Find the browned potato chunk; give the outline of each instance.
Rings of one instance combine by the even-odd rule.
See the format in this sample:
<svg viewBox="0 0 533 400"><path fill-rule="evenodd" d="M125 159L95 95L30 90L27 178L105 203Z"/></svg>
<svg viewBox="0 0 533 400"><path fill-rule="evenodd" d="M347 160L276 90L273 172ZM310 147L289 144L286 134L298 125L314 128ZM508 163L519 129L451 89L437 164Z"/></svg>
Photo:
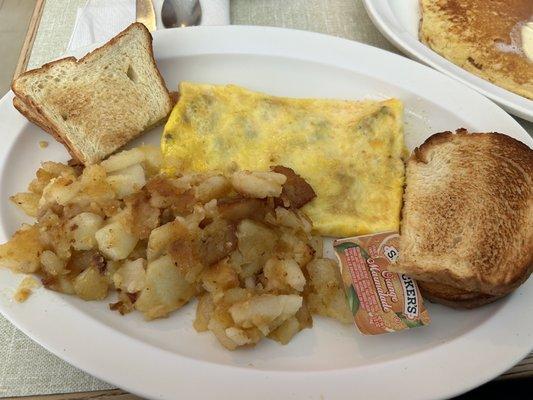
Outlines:
<svg viewBox="0 0 533 400"><path fill-rule="evenodd" d="M234 225L230 224L223 220L215 220L206 227L204 229L202 233L202 241L201 250L203 263L207 266L214 264L226 257L236 248L237 242L236 229Z"/></svg>
<svg viewBox="0 0 533 400"><path fill-rule="evenodd" d="M41 253L40 260L44 272L50 275L55 276L61 275L67 273L66 269L66 265L65 261L61 259L53 252L49 250L46 250Z"/></svg>
<svg viewBox="0 0 533 400"><path fill-rule="evenodd" d="M40 201L40 195L30 192L25 193L19 193L14 195L9 198L14 203L27 215L32 217L36 217L38 213L39 199Z"/></svg>
<svg viewBox="0 0 533 400"><path fill-rule="evenodd" d="M188 229L182 221L176 220L159 227L151 231L148 241L147 252L147 257L148 261L154 260L162 255L166 251L169 244L177 240L185 239L190 237L190 233Z"/></svg>
<svg viewBox="0 0 533 400"><path fill-rule="evenodd" d="M101 162L100 164L108 173L117 171L122 170L139 163L143 162L145 159L145 153L139 148L134 148L134 149L122 151L110 156L109 158Z"/></svg>
<svg viewBox="0 0 533 400"><path fill-rule="evenodd" d="M227 289L237 287L239 286L239 279L237 273L230 265L227 260L222 260L217 264L213 265L203 272L201 278L204 289L213 295L213 300L216 302L222 297Z"/></svg>
<svg viewBox="0 0 533 400"><path fill-rule="evenodd" d="M132 229L132 233L140 239L147 239L150 235L151 231L159 226L160 210L150 205L149 197L143 192L138 192L125 199L126 211L129 219L128 221Z"/></svg>
<svg viewBox="0 0 533 400"><path fill-rule="evenodd" d="M127 261L120 267L117 270L113 275L113 282L115 287L126 293L135 293L143 289L146 285L146 274L145 267L146 261L140 258L133 261Z"/></svg>
<svg viewBox="0 0 533 400"><path fill-rule="evenodd" d="M310 280L310 292L307 297L309 307L311 312L324 316L334 318L344 323L352 323L353 317L349 309L346 299L339 270L336 262L329 259L316 259L309 263L306 267Z"/></svg>
<svg viewBox="0 0 533 400"><path fill-rule="evenodd" d="M68 222L66 227L72 238L72 247L76 250L89 250L96 247L97 243L95 237L96 232L103 226L103 218L97 214L86 212L82 212L74 217Z"/></svg>
<svg viewBox="0 0 533 400"><path fill-rule="evenodd" d="M40 268L40 255L44 249L41 243L40 238L39 231L36 225L32 226L26 226L17 231L13 236L10 241L0 246L0 265L11 269L15 272L26 273L34 273Z"/></svg>
<svg viewBox="0 0 533 400"><path fill-rule="evenodd" d="M133 250L137 244L138 238L132 234L126 226L118 220L102 227L94 234L100 252L113 261L125 259Z"/></svg>
<svg viewBox="0 0 533 400"><path fill-rule="evenodd" d="M73 284L76 295L86 301L95 300L101 300L108 296L108 282L106 277L95 267L89 267L78 275L75 279Z"/></svg>
<svg viewBox="0 0 533 400"><path fill-rule="evenodd" d="M264 225L260 223L250 220L243 220L237 227L238 249L242 255L244 264L243 269L243 279L258 272L264 265L272 253L276 245L277 237L275 233Z"/></svg>
<svg viewBox="0 0 533 400"><path fill-rule="evenodd" d="M268 335L268 337L279 342L284 345L288 343L292 338L295 335L301 330L300 324L296 317L291 317L284 322L277 328Z"/></svg>
<svg viewBox="0 0 533 400"><path fill-rule="evenodd" d="M201 261L198 239L190 235L172 242L168 247L168 253L175 265L180 271L180 272L188 282L193 283L196 281L199 275L204 268L204 265Z"/></svg>
<svg viewBox="0 0 533 400"><path fill-rule="evenodd" d="M229 221L236 222L245 219L262 219L268 210L268 206L265 200L257 199L248 199L239 198L235 199L223 199L217 202L219 213L222 218Z"/></svg>
<svg viewBox="0 0 533 400"><path fill-rule="evenodd" d="M196 293L196 286L186 281L184 276L174 264L170 256L164 256L149 263L146 272L146 286L141 292L135 304L136 309L143 313L148 320L167 316L171 312L181 307L189 301Z"/></svg>
<svg viewBox="0 0 533 400"><path fill-rule="evenodd" d="M122 199L139 191L146 183L145 173L143 168L140 164L136 164L117 171L111 172L107 178L107 181L111 186L115 192L117 198Z"/></svg>
<svg viewBox="0 0 533 400"><path fill-rule="evenodd" d="M203 203L206 203L213 199L222 197L226 195L231 189L231 185L227 178L221 175L216 175L208 178L199 184L196 188L195 197Z"/></svg>
<svg viewBox="0 0 533 400"><path fill-rule="evenodd" d="M267 261L263 271L264 275L267 280L267 290L284 290L286 291L291 289L302 292L306 283L305 277L300 268L299 264L293 259L279 259L275 257Z"/></svg>
<svg viewBox="0 0 533 400"><path fill-rule="evenodd" d="M287 181L285 175L273 172L261 172L239 171L233 174L231 178L231 182L235 190L239 193L247 197L257 198L278 197L282 191L282 185Z"/></svg>
<svg viewBox="0 0 533 400"><path fill-rule="evenodd" d="M208 330L208 325L211 318L214 312L215 306L212 297L208 292L200 297L197 305L196 316L195 320L193 325L197 332L203 332Z"/></svg>
<svg viewBox="0 0 533 400"><path fill-rule="evenodd" d="M302 305L302 297L295 295L281 295L263 294L244 301L235 303L229 308L229 312L233 320L238 327L247 328L257 327L261 331L263 335L267 335L282 324L286 320L295 315L298 310Z"/></svg>

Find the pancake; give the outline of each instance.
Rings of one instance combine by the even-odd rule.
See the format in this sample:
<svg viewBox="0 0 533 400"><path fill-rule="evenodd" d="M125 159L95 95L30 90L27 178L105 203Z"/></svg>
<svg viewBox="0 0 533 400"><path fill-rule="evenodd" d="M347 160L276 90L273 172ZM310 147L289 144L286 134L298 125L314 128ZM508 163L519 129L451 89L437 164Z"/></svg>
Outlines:
<svg viewBox="0 0 533 400"><path fill-rule="evenodd" d="M521 27L533 17L533 0L420 0L422 17L419 32L420 40L436 52L466 70L501 87L527 98L533 99L533 62L527 58L522 48L521 37Z"/></svg>
<svg viewBox="0 0 533 400"><path fill-rule="evenodd" d="M498 295L492 295L475 292L470 292L443 284L440 283L417 281L418 286L424 298L432 302L442 304L454 308L463 308L470 309L491 303L499 299L504 296Z"/></svg>

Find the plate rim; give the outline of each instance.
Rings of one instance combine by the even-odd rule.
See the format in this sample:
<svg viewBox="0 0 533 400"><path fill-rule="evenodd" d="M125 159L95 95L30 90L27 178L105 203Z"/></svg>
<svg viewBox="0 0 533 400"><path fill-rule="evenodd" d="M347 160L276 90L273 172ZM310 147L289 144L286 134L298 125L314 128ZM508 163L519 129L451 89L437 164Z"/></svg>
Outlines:
<svg viewBox="0 0 533 400"><path fill-rule="evenodd" d="M496 85L461 68L440 55L411 36L395 19L395 14L390 5L390 0L362 0L368 15L374 25L395 47L409 56L467 85L498 104L512 114L533 123L533 101Z"/></svg>
<svg viewBox="0 0 533 400"><path fill-rule="evenodd" d="M445 360L449 359L449 346L456 347L461 344L463 350L474 350L480 352L485 348L474 340L465 340L483 332L493 334L487 336L495 341L506 337L504 330L494 330L499 322L512 321L516 316L500 312L474 329L461 336L430 350L376 364L369 368L356 367L339 370L313 371L272 371L245 369L232 366L223 366L189 358L184 362L180 363L185 357L150 345L133 338L124 346L122 334L96 321L92 321L73 307L66 312L87 319L87 327L69 326L70 331L83 336L83 331L87 330L94 334L100 334L108 340L101 343L103 354L113 354L116 350L115 345L122 349L120 361L113 357L103 366L94 354L85 354L83 360L68 353L70 347L78 345L72 338L62 343L49 339L54 330L47 326L45 333L36 331L32 325L18 318L15 312L0 301L0 310L14 325L54 354L104 381L108 379L133 393L152 398L172 398L173 391L169 391L168 381L160 381L165 376L164 367L172 368L172 376L190 372L190 368L198 368L200 376L209 379L215 384L210 387L202 386L203 396L216 398L220 397L219 387L225 387L246 375L251 385L234 387L233 395L239 391L241 396L257 395L257 388L261 386L267 389L269 397L275 393L283 396L294 390L292 397L301 398L309 396L317 398L323 393L332 398L343 398L343 392L339 393L338 389L368 388L368 382L374 380L376 372L385 374L405 370L412 373L425 371L420 365L427 365L436 359ZM347 50L374 53L377 58L395 57L408 67L447 81L464 93L477 98L489 108L500 114L516 132L529 136L520 125L493 103L472 90L434 70L398 55L360 43L316 33L280 28L231 26L227 27L199 27L186 30L170 30L155 32L154 42L177 35L206 35L210 33L224 35L246 34L260 38L279 35L287 38L286 42L314 40L316 45L336 47ZM442 386L435 377L423 382L414 398L421 398L451 396L464 392L495 377L514 364L532 349L515 348L506 353L505 363L500 361L499 366L474 377L468 376L451 389L449 382ZM120 365L138 365L138 360L132 359L130 355L142 353L146 350L151 350L144 354L143 367L147 372L157 364L159 374L152 380L149 389L145 383L120 373ZM524 287L507 300L506 307L527 305L528 289ZM182 387L183 392L191 396L197 396L196 377ZM0 152L0 171L4 172L4 165L10 146L5 146ZM10 91L0 102L0 115L6 114L5 104L14 97ZM7 113L13 120L15 124L23 125L27 121L21 116L9 115L14 112L11 106ZM533 328L533 316L524 314L524 322ZM457 371L473 365L471 360L465 360L464 365L458 366ZM282 53L289 58L296 48L288 48ZM405 358L413 359L416 365L404 365ZM321 61L317 54L308 54L310 60ZM255 54L279 55L275 52L263 53L259 49ZM29 302L16 307L28 308L33 303ZM529 282L528 286L531 295L533 282ZM302 53L314 51L299 49ZM401 381L401 377L396 376L396 381ZM272 385L273 380L280 384Z"/></svg>

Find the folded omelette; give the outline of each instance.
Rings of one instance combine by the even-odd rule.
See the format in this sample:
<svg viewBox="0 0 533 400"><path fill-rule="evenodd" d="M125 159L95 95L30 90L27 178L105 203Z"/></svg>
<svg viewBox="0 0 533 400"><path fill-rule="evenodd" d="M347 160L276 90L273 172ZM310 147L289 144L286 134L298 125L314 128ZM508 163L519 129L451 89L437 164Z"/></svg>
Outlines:
<svg viewBox="0 0 533 400"><path fill-rule="evenodd" d="M397 98L381 101L354 101L323 99L302 99L277 97L255 92L233 85L215 85L184 82L179 85L180 97L165 126L162 139L163 171L172 174L188 171L202 171L269 170L271 166L280 165L290 167L310 183L318 196L313 201L304 206L304 210L311 219L317 234L340 237L398 229L404 180L404 159L406 152L403 135L402 104Z"/></svg>

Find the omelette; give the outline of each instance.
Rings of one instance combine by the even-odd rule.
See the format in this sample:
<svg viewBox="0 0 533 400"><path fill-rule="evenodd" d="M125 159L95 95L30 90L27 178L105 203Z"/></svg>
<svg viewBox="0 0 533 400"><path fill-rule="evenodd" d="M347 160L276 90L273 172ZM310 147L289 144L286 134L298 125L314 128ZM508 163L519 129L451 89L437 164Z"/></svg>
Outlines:
<svg viewBox="0 0 533 400"><path fill-rule="evenodd" d="M305 99L276 97L251 91L235 85L216 85L182 82L179 89L181 97L168 118L162 138L163 172L173 174L189 171L218 171L229 173L238 170L269 170L271 166L282 165L291 168L309 182L318 196L302 208L312 221L316 234L339 237L398 229L404 180L404 159L407 154L403 136L403 105L397 98L380 101L355 101L324 99Z"/></svg>

